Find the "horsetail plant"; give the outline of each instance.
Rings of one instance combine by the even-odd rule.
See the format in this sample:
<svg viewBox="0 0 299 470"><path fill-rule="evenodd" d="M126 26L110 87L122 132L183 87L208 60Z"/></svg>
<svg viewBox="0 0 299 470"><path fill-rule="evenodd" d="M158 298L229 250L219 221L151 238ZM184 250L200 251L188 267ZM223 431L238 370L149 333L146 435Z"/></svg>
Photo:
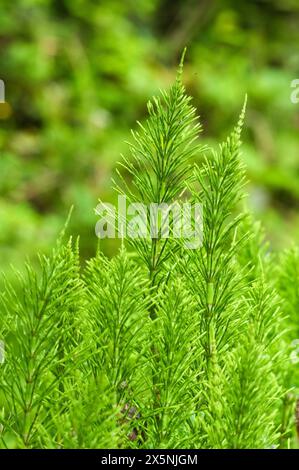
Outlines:
<svg viewBox="0 0 299 470"><path fill-rule="evenodd" d="M151 229L144 232L138 225L130 224L130 237L124 229L123 220L116 221L123 239L120 252L109 260L99 249L94 257L81 267L78 244L61 237L51 256L41 257L38 271L28 264L25 275L17 274L13 285L7 283L1 298L0 338L5 346L5 360L1 362L0 403L0 442L2 447L85 448L101 447L160 448L271 448L296 446L294 415L298 377L294 352L298 329L298 294L297 251L284 255L280 262L263 241L262 231L246 209L245 170L241 156L241 131L245 115L245 105L233 132L217 150L203 148L199 139L201 126L182 82L182 60L173 87L148 104L149 117L132 136L129 157L123 157L115 188L131 204L143 204L146 208L143 224L153 222L152 205L167 210L169 229L165 237L165 214L155 219ZM200 246L190 246L175 234L176 214L170 214L173 204L186 202L202 206L203 228Z"/></svg>

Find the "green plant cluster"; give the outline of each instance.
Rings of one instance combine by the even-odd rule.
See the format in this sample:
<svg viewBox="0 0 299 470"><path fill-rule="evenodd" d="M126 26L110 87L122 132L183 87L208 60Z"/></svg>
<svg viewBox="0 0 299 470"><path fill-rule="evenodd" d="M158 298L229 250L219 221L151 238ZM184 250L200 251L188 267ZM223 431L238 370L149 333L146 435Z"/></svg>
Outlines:
<svg viewBox="0 0 299 470"><path fill-rule="evenodd" d="M236 126L225 141L215 149L203 147L198 136L201 126L181 81L182 65L172 88L148 104L149 117L134 135L130 145L131 155L122 162L131 179L130 189L126 187L126 179L120 178L116 188L132 201L170 203L179 198L185 190L190 201L202 203L204 222L202 247L188 250L182 241L174 237L132 238L124 242L118 254L109 260L99 249L81 270L78 241L66 241L63 233L51 255L40 257L39 271L27 265L26 274L20 274L15 289L8 281L1 297L1 337L5 345L5 361L1 366L0 399L1 447L84 448L104 447L153 448L258 448L297 447L295 413L299 378L297 369L298 307L298 248L281 254L270 251L259 225L246 209L245 186L245 171L241 156L240 139L245 107ZM199 151L204 155L202 165L193 166L193 158Z"/></svg>

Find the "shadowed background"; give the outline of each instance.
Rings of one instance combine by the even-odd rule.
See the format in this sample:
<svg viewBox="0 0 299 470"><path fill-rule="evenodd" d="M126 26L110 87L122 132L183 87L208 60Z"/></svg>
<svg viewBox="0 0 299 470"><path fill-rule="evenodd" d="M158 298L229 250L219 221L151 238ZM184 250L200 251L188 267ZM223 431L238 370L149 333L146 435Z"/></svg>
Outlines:
<svg viewBox="0 0 299 470"><path fill-rule="evenodd" d="M250 206L265 225L267 237L274 247L287 246L292 239L299 239L299 105L291 102L291 81L299 77L299 4L297 0L250 1L184 0L126 0L0 0L0 78L5 81L6 103L0 105L0 213L1 269L5 270L11 262L21 267L26 256L50 250L67 216L70 206L75 205L70 230L75 235L80 235L82 252L85 257L93 255L97 241L93 230L97 219L94 209L99 199L113 201L110 178L121 153L128 152L124 141L130 139L130 128L134 127L136 119L141 121L146 118L146 101L173 82L177 65L184 46L188 47L184 70L184 82L189 93L193 95L203 126L202 141L214 145L225 137L237 120L246 93L248 93L248 108L243 139L243 156L251 183L248 187ZM103 247L108 254L116 249L115 241L106 241Z"/></svg>

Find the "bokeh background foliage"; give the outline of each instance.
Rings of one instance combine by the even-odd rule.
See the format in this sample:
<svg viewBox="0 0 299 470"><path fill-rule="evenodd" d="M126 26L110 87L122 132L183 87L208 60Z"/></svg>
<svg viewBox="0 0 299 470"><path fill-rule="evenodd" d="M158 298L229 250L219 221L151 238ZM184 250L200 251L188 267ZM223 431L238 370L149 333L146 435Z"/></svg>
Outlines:
<svg viewBox="0 0 299 470"><path fill-rule="evenodd" d="M37 250L49 251L62 226L71 205L75 206L70 229L81 237L81 251L86 258L94 253L96 242L94 227L97 219L94 210L98 199L113 201L110 179L120 154L127 151L125 140L129 138L129 129L146 117L146 101L161 88L168 88L173 81L179 58L184 47L188 47L184 71L184 82L198 109L203 126L202 141L212 144L227 135L240 111L246 93L248 93L248 108L245 126L243 156L248 168L250 204L266 226L266 234L273 247L287 246L299 233L299 154L298 150L299 106L290 102L290 82L299 76L299 4L297 0L260 0L245 2L230 0L126 0L1 0L0 7L0 77L6 84L6 104L0 106L0 214L1 268L5 270L10 262L22 266L25 257L34 255ZM115 242L106 242L103 249L110 255L116 248Z"/></svg>

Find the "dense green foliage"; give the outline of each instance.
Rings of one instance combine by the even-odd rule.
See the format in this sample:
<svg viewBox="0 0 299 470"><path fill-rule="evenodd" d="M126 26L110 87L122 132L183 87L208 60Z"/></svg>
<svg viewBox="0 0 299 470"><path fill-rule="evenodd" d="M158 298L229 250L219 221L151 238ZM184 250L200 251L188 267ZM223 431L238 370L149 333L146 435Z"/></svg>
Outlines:
<svg viewBox="0 0 299 470"><path fill-rule="evenodd" d="M176 81L167 93L163 92L148 105L149 118L134 135L130 147L132 155L124 158L123 165L132 176L129 195L131 201L169 203L179 198L185 188L189 200L202 203L204 216L203 242L201 248L189 249L176 237L163 238L161 229L156 237L124 241L118 254L109 260L101 250L80 270L78 243L66 242L63 233L52 254L41 258L37 272L28 264L26 275L20 275L16 288L7 282L1 300L1 336L5 342L6 356L1 368L0 397L1 421L1 447L41 447L226 448L271 448L296 446L295 409L298 387L296 344L291 342L298 336L298 253L296 249L280 256L270 252L259 226L246 209L244 165L241 160L241 136L245 106L235 128L217 149L203 148L198 135L200 128L193 108L182 84L180 68ZM193 166L193 157L199 153L205 153L201 164ZM118 191L126 193L126 181L120 177Z"/></svg>
<svg viewBox="0 0 299 470"><path fill-rule="evenodd" d="M82 257L92 256L95 244L91 228L96 220L93 209L99 196L106 200L113 200L110 182L110 175L124 146L127 130L137 119L142 123L146 114L145 100L160 88L168 88L183 48L187 45L188 49L184 73L186 86L200 112L204 129L201 141L213 144L227 135L240 108L244 95L248 93L247 125L244 131L244 157L250 178L250 205L266 225L266 237L277 246L283 246L299 234L298 211L298 106L290 102L290 81L298 77L299 5L297 0L253 0L249 2L234 0L99 0L0 0L1 35L0 78L5 81L8 109L4 108L4 119L0 121L0 181L1 271L13 262L21 267L27 254L35 254L36 248L49 253L71 205L75 206L71 224L72 232L80 236ZM102 246L107 255L117 251L117 243L109 241ZM200 163L200 153L194 157Z"/></svg>

